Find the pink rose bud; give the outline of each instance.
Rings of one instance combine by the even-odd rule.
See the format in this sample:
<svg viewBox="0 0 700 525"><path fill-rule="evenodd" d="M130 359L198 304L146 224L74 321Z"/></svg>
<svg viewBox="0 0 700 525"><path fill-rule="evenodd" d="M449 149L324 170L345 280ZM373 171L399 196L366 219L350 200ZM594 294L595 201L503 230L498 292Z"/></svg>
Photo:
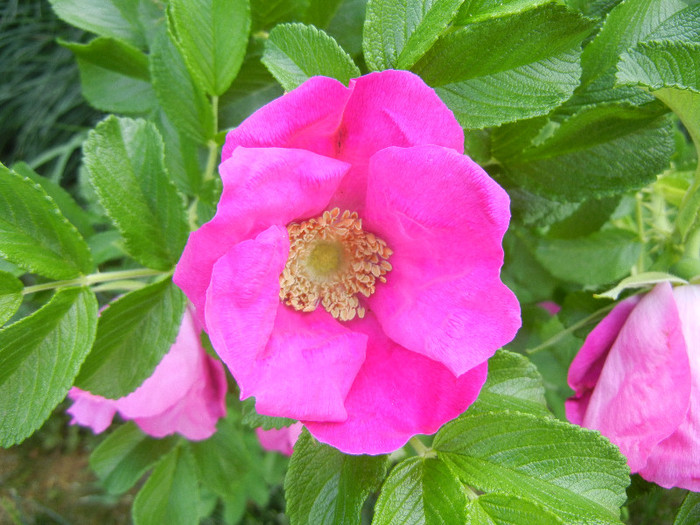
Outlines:
<svg viewBox="0 0 700 525"><path fill-rule="evenodd" d="M254 396L260 414L298 419L319 440L350 454L383 454L403 446L412 435L436 433L440 426L464 412L476 398L486 378L488 358L513 338L520 325L520 307L514 295L500 280L503 253L501 242L510 220L509 199L505 191L463 152L464 133L451 111L419 77L407 71L380 71L352 80L348 86L327 77L315 77L257 111L227 136L219 169L224 187L215 218L191 234L173 278L192 301L214 347L240 386L242 398Z"/></svg>
<svg viewBox="0 0 700 525"><path fill-rule="evenodd" d="M157 438L178 432L191 440L203 440L215 433L217 420L226 415L225 396L227 388L225 372L221 363L207 355L200 341L200 328L189 308L184 315L179 333L175 342L151 375L139 388L127 396L114 400L95 395L75 387L70 390L68 397L74 402L67 412L72 415L71 424L78 424L89 427L96 433L101 433L111 424L114 414L118 412L123 419L134 421L145 433Z"/></svg>
<svg viewBox="0 0 700 525"><path fill-rule="evenodd" d="M673 287L665 281L643 296L634 296L620 302L589 335L569 370L568 381L575 394L566 404L568 420L576 424L598 430L618 446L626 457L631 471L666 488L679 487L700 492L700 285Z"/></svg>

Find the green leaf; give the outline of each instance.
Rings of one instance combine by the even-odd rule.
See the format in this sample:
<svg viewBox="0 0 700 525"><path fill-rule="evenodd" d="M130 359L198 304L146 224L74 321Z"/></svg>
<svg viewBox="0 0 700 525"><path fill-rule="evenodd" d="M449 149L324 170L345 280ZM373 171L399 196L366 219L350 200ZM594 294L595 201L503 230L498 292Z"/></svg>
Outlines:
<svg viewBox="0 0 700 525"><path fill-rule="evenodd" d="M301 24L286 24L277 26L271 31L261 60L286 91L293 89L311 77L317 75L332 77L347 85L350 79L360 76L360 71L349 56L340 47L332 37L314 27Z"/></svg>
<svg viewBox="0 0 700 525"><path fill-rule="evenodd" d="M22 282L9 272L0 271L0 326L6 323L15 313L21 304L23 297L22 293L24 286Z"/></svg>
<svg viewBox="0 0 700 525"><path fill-rule="evenodd" d="M216 133L212 107L205 94L193 80L183 58L174 42L169 30L161 28L153 43L149 57L152 82L157 97L162 107L169 119L180 132L200 144L205 144L212 139Z"/></svg>
<svg viewBox="0 0 700 525"><path fill-rule="evenodd" d="M83 95L93 107L106 112L129 113L136 114L149 112L156 108L158 103L150 81L147 56L138 49L119 40L106 37L99 37L87 44L71 43L59 40L61 45L71 50L76 57L80 72Z"/></svg>
<svg viewBox="0 0 700 525"><path fill-rule="evenodd" d="M467 500L460 481L450 470L446 464L436 458L412 457L399 462L392 470L383 485L374 510L373 525L405 525L409 524L446 525L465 523Z"/></svg>
<svg viewBox="0 0 700 525"><path fill-rule="evenodd" d="M305 429L296 444L286 477L284 486L287 504L287 513L292 525L310 524L324 525L359 524L362 506L369 493L377 489L386 473L387 465L387 456L346 455L329 446L318 443Z"/></svg>
<svg viewBox="0 0 700 525"><path fill-rule="evenodd" d="M367 0L342 0L324 30L338 42L341 47L353 57L361 55L362 50L362 34L366 11L366 4Z"/></svg>
<svg viewBox="0 0 700 525"><path fill-rule="evenodd" d="M199 523L198 507L199 503L199 492L195 464L189 451L184 445L174 449L160 461L146 482L137 495L132 508L132 515L135 525L187 525Z"/></svg>
<svg viewBox="0 0 700 525"><path fill-rule="evenodd" d="M303 20L311 0L250 0L252 23L252 27L254 32L261 30L268 30L281 23L288 22L298 22Z"/></svg>
<svg viewBox="0 0 700 525"><path fill-rule="evenodd" d="M97 321L97 301L90 289L78 288L58 290L49 303L34 313L0 331L0 423L0 446L6 447L21 442L44 422L58 403L64 399L78 371L94 340Z"/></svg>
<svg viewBox="0 0 700 525"><path fill-rule="evenodd" d="M8 260L29 271L54 279L70 279L91 272L94 266L88 247L76 228L65 219L53 201L40 186L17 174L0 164L0 254Z"/></svg>
<svg viewBox="0 0 700 525"><path fill-rule="evenodd" d="M689 492L684 501L675 519L674 525L693 525L700 522L700 493Z"/></svg>
<svg viewBox="0 0 700 525"><path fill-rule="evenodd" d="M171 13L180 46L186 62L199 86L210 95L221 95L229 88L239 70L245 54L251 24L249 0L171 0L170 5Z"/></svg>
<svg viewBox="0 0 700 525"><path fill-rule="evenodd" d="M700 43L700 4L696 3L676 12L656 27L650 34L645 37L646 40L657 40L682 41Z"/></svg>
<svg viewBox="0 0 700 525"><path fill-rule="evenodd" d="M364 56L370 69L377 71L388 69L408 69L431 47L456 13L463 0L370 0L367 4L367 19L364 27L363 40Z"/></svg>
<svg viewBox="0 0 700 525"><path fill-rule="evenodd" d="M617 82L621 84L638 84L649 88L653 90L672 87L691 90L700 94L700 43L690 44L685 42L651 41L640 43L634 48L622 55L617 67Z"/></svg>
<svg viewBox="0 0 700 525"><path fill-rule="evenodd" d="M101 35L125 41L141 48L146 44L138 18L139 0L49 0L51 5L58 16L70 24L85 30Z"/></svg>
<svg viewBox="0 0 700 525"><path fill-rule="evenodd" d="M104 488L111 494L120 494L128 490L145 474L148 469L173 448L179 438L173 436L157 440L146 435L131 421L114 430L90 455L90 466L99 478Z"/></svg>
<svg viewBox="0 0 700 525"><path fill-rule="evenodd" d="M500 349L488 362L488 377L476 401L469 409L468 414L472 415L477 413L504 410L512 410L542 416L551 416L544 397L545 391L541 376L536 367L523 355Z"/></svg>
<svg viewBox="0 0 700 525"><path fill-rule="evenodd" d="M619 523L620 507L626 500L625 488L629 483L629 470L620 450L597 432L584 429L553 419L512 412L496 412L463 417L448 423L439 431L433 443L439 457L450 465L464 483L486 493L498 492L523 497L545 506L568 524L598 524Z"/></svg>
<svg viewBox="0 0 700 525"><path fill-rule="evenodd" d="M637 261L643 247L635 234L624 230L604 230L582 238L572 239L559 239L543 240L536 250L536 257L554 276L566 281L573 282L584 285L601 285L619 280L629 274L631 268Z"/></svg>
<svg viewBox="0 0 700 525"><path fill-rule="evenodd" d="M683 284L689 284L684 279L664 272L644 272L626 278L621 281L613 288L603 293L594 295L595 297L602 298L608 298L616 300L623 290L644 287L662 282L667 282Z"/></svg>
<svg viewBox="0 0 700 525"><path fill-rule="evenodd" d="M304 22L315 26L320 29L325 29L337 13L344 0L309 0L309 4Z"/></svg>
<svg viewBox="0 0 700 525"><path fill-rule="evenodd" d="M509 494L501 494L494 493L481 495L467 505L467 516L466 525L516 525L527 524L548 525L565 525L565 522L542 506L527 499Z"/></svg>
<svg viewBox="0 0 700 525"><path fill-rule="evenodd" d="M252 428L261 428L265 430L285 428L297 422L295 420L287 418L266 416L258 414L255 408L255 399L252 397L245 399L242 403L242 423Z"/></svg>
<svg viewBox="0 0 700 525"><path fill-rule="evenodd" d="M76 382L76 386L100 396L116 399L132 392L148 378L174 342L179 329L186 303L183 293L168 278L120 297L101 313L99 320L94 348L85 361Z"/></svg>
<svg viewBox="0 0 700 525"><path fill-rule="evenodd" d="M155 126L149 122L110 116L98 125L89 135L84 145L84 163L87 168L88 180L97 192L100 202L123 236L126 248L130 255L147 267L165 270L172 268L179 258L189 233L184 203L176 188L165 171L163 142Z"/></svg>

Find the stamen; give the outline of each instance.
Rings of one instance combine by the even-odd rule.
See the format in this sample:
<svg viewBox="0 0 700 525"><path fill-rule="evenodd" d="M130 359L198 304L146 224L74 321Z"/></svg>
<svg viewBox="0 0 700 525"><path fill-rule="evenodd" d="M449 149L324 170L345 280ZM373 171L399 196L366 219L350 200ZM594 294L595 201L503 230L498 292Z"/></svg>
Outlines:
<svg viewBox="0 0 700 525"><path fill-rule="evenodd" d="M334 318L344 321L353 319L356 315L361 318L365 316L365 308L359 304L358 293L368 298L376 290L376 282L386 282L386 274L393 268L387 259L393 254L383 240L362 229L362 222L356 212L345 211L341 214L338 207L324 212L322 216L299 223L292 223L287 226L290 240L290 252L288 260L280 279L280 298L286 304L298 310L307 312L314 311L320 303Z"/></svg>

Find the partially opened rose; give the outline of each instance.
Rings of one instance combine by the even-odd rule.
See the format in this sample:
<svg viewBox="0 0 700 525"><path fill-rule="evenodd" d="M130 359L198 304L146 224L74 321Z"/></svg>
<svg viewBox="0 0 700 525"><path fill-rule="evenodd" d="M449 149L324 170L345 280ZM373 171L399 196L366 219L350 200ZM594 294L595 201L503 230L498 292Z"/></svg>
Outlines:
<svg viewBox="0 0 700 525"><path fill-rule="evenodd" d="M96 434L104 431L111 423L116 412L125 420L133 420L145 433L158 438L175 433L179 433L191 440L200 440L208 438L215 432L218 419L226 415L225 396L227 388L225 372L221 363L207 355L200 341L200 328L189 309L185 313L176 341L148 379L134 392L118 400L107 399L73 387L67 396L74 402L68 411L72 416L71 423L90 427Z"/></svg>
<svg viewBox="0 0 700 525"><path fill-rule="evenodd" d="M463 132L451 112L420 78L406 71L384 71L352 80L349 87L329 78L315 77L257 112L227 136L219 170L225 187L214 218L191 235L173 278L193 302L215 348L238 382L242 399L254 395L259 413L301 420L315 437L345 452L379 454L395 450L416 433L432 433L472 404L486 378L488 357L513 337L521 322L517 300L499 278L503 257L501 242L509 220L509 196L477 165L463 154Z"/></svg>
<svg viewBox="0 0 700 525"><path fill-rule="evenodd" d="M589 335L569 369L569 384L577 395L566 402L567 416L571 422L600 431L619 447L628 460L631 471L666 488L675 486L700 491L700 285L673 287L667 282L656 285L652 291L643 296L634 296L620 302Z"/></svg>

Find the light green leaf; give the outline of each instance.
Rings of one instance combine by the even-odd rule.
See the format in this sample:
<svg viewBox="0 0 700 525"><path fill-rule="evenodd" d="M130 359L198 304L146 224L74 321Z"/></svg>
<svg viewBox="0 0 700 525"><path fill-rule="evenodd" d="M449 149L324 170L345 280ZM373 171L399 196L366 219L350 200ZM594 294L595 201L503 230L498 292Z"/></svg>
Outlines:
<svg viewBox="0 0 700 525"><path fill-rule="evenodd" d="M469 415L484 412L504 410L514 410L525 413L542 416L552 416L546 405L544 387L541 376L536 367L523 355L500 349L488 362L488 377L476 401L468 410Z"/></svg>
<svg viewBox="0 0 700 525"><path fill-rule="evenodd" d="M138 47L143 47L145 43L143 31L140 25L138 16L139 0L50 0L50 4L59 17L70 24L85 30L104 36L122 40Z"/></svg>
<svg viewBox="0 0 700 525"><path fill-rule="evenodd" d="M565 525L565 522L541 505L527 499L509 494L501 494L494 493L481 495L467 505L467 516L466 525L519 525L526 524L549 525Z"/></svg>
<svg viewBox="0 0 700 525"><path fill-rule="evenodd" d="M680 41L700 43L700 4L696 3L678 11L661 23L650 33L645 38L645 40L655 40Z"/></svg>
<svg viewBox="0 0 700 525"><path fill-rule="evenodd" d="M76 386L95 394L114 399L130 394L148 378L174 342L179 329L186 302L182 293L168 278L120 297L101 313L94 348L83 364L76 382Z"/></svg>
<svg viewBox="0 0 700 525"><path fill-rule="evenodd" d="M584 285L601 285L619 280L628 275L632 267L637 261L641 252L642 246L635 234L624 230L604 230L582 238L572 239L557 239L543 240L536 250L536 257L553 275L563 280Z"/></svg>
<svg viewBox="0 0 700 525"><path fill-rule="evenodd" d="M184 445L174 449L158 463L153 472L137 495L132 508L132 515L135 525L196 525L199 521L198 511L199 499L199 493L197 475L194 462L188 449Z"/></svg>
<svg viewBox="0 0 700 525"><path fill-rule="evenodd" d="M387 467L387 456L346 455L331 447L317 442L305 429L296 444L286 477L284 486L287 504L287 514L292 525L316 524L321 525L357 524L360 520L362 505L370 492L377 489L385 475Z"/></svg>
<svg viewBox="0 0 700 525"><path fill-rule="evenodd" d="M488 493L498 492L528 499L545 506L568 524L590 525L619 523L620 507L626 500L625 488L629 483L629 470L620 450L597 432L580 428L557 420L513 412L496 412L463 417L448 423L439 431L433 443L439 457L450 465L464 483L480 491Z"/></svg>
<svg viewBox="0 0 700 525"><path fill-rule="evenodd" d="M57 404L65 398L82 363L94 342L97 319L97 301L91 290L80 288L58 290L49 303L34 313L0 331L0 423L0 446L6 447L21 442L39 427L48 417Z"/></svg>
<svg viewBox="0 0 700 525"><path fill-rule="evenodd" d="M55 279L69 279L90 273L94 266L88 247L76 228L65 219L54 202L39 185L17 174L0 164L0 254L8 260L29 271Z"/></svg>
<svg viewBox="0 0 700 525"><path fill-rule="evenodd" d="M623 84L642 85L652 90L663 88L674 88L685 89L700 93L700 43L690 44L683 42L651 41L640 43L634 48L622 55L617 67L617 82Z"/></svg>
<svg viewBox="0 0 700 525"><path fill-rule="evenodd" d="M101 111L134 114L147 113L155 109L158 103L150 81L147 56L138 49L119 40L106 37L99 37L87 44L71 43L59 40L60 44L72 51L76 57L80 71L83 94L90 104Z"/></svg>
<svg viewBox="0 0 700 525"><path fill-rule="evenodd" d="M383 485L374 510L373 525L404 525L411 524L444 525L461 524L465 522L467 500L460 481L450 470L446 464L436 458L412 457L399 462L392 470Z"/></svg>
<svg viewBox="0 0 700 525"><path fill-rule="evenodd" d="M216 132L215 127L212 107L204 93L193 80L183 58L174 42L170 31L163 27L155 38L149 55L152 83L158 99L168 118L181 133L202 145L213 139Z"/></svg>
<svg viewBox="0 0 700 525"><path fill-rule="evenodd" d="M676 517L673 525L694 525L700 522L700 493L689 492L684 501Z"/></svg>
<svg viewBox="0 0 700 525"><path fill-rule="evenodd" d="M622 291L629 289L644 287L662 282L666 282L687 284L687 281L677 276L662 272L644 272L626 278L621 281L613 288L603 293L594 295L598 298L610 298L616 301Z"/></svg>
<svg viewBox="0 0 700 525"><path fill-rule="evenodd" d="M301 24L286 24L277 26L271 31L261 60L286 91L293 89L311 77L317 75L332 77L347 85L350 79L360 76L360 71L351 59L330 36L314 27Z"/></svg>
<svg viewBox="0 0 700 525"><path fill-rule="evenodd" d="M453 21L453 25L458 26L466 25L493 18L505 16L518 13L541 5L547 4L552 2L552 0L467 0L462 3L457 15Z"/></svg>
<svg viewBox="0 0 700 525"><path fill-rule="evenodd" d="M251 23L249 0L171 0L170 7L179 43L186 62L196 81L202 89L211 95L222 95L230 86L239 70L245 55Z"/></svg>
<svg viewBox="0 0 700 525"><path fill-rule="evenodd" d="M170 269L180 257L189 232L184 203L176 188L165 171L163 142L154 124L141 120L134 120L110 116L98 125L90 134L84 146L84 160L90 184L95 188L101 203L123 236L127 251L137 260L147 267L165 270Z"/></svg>
<svg viewBox="0 0 700 525"><path fill-rule="evenodd" d="M22 302L23 296L22 292L24 287L23 283L13 275L11 273L0 271L0 327L4 324L15 314Z"/></svg>
<svg viewBox="0 0 700 525"><path fill-rule="evenodd" d="M367 4L367 16L363 36L364 57L370 69L377 71L388 69L408 69L429 49L454 16L463 0L369 0Z"/></svg>
<svg viewBox="0 0 700 525"><path fill-rule="evenodd" d="M99 478L104 488L111 494L120 494L130 489L146 472L151 466L172 449L179 439L173 436L157 440L145 435L133 422L128 422L109 434L105 440L90 454L90 466Z"/></svg>

